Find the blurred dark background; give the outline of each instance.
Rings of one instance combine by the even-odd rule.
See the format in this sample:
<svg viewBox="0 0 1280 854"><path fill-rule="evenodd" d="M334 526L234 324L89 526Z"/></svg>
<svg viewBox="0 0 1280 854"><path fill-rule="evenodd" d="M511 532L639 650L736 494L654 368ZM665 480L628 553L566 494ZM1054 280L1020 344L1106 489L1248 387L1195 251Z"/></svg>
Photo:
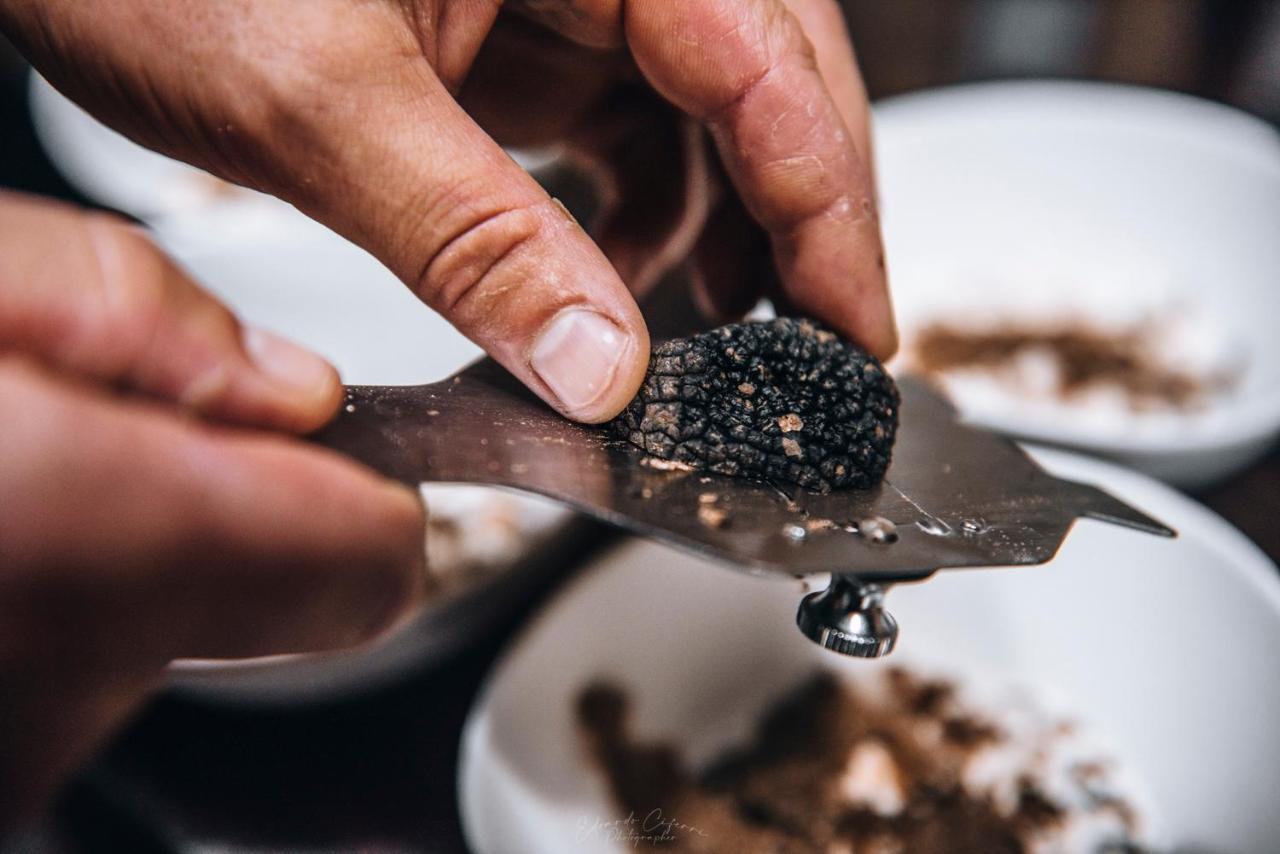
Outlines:
<svg viewBox="0 0 1280 854"><path fill-rule="evenodd" d="M1027 76L1055 76L1111 80L1166 87L1230 103L1277 122L1280 118L1280 3L1273 0L893 0L846 0L844 5L865 78L873 99L920 88L971 80Z"/></svg>
<svg viewBox="0 0 1280 854"><path fill-rule="evenodd" d="M436 672L424 671L365 694L303 708L221 708L170 695L157 701L65 795L52 824L28 839L32 851L298 851L339 850L463 852L453 782L459 728L481 679L521 616L517 614L493 632L491 638ZM1164 87L1226 102L1280 124L1280 0L846 0L844 6L872 98L950 83L1007 77L1042 76L1103 79ZM41 152L27 115L26 68L15 52L0 38L0 185L88 203L58 175ZM1199 497L1278 557L1280 550L1271 508L1280 478L1280 455L1273 454L1234 481Z"/></svg>
<svg viewBox="0 0 1280 854"><path fill-rule="evenodd" d="M1027 76L1053 76L1103 79L1166 87L1233 104L1275 122L1280 122L1280 0L844 0L843 4L871 97L879 98L926 87L973 80ZM14 51L0 40L0 186L77 198L42 157L26 120L25 67Z"/></svg>

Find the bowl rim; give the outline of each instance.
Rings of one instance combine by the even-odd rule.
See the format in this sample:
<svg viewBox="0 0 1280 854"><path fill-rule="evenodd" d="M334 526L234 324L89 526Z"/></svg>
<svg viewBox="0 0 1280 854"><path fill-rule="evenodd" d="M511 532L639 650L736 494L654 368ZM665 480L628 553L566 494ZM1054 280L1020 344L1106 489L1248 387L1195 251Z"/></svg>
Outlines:
<svg viewBox="0 0 1280 854"><path fill-rule="evenodd" d="M1022 444L1035 461L1056 474L1114 489L1127 497L1139 495L1144 509L1181 528L1197 530L1199 544L1223 558L1212 571L1236 579L1268 604L1273 620L1280 623L1280 567L1243 533L1213 511L1160 480L1114 463L1071 451L1030 444ZM494 761L489 734L496 688L517 664L517 653L528 640L557 618L565 602L577 597L582 589L607 570L618 551L635 547L643 542L630 537L593 559L539 607L505 646L485 676L468 711L461 734L455 785L463 834L469 847L481 854L494 854L481 845L485 814L473 797L488 762Z"/></svg>
<svg viewBox="0 0 1280 854"><path fill-rule="evenodd" d="M1108 131L1193 142L1211 157L1234 158L1247 168L1261 170L1280 187L1280 129L1242 109L1177 91L1133 84L1054 78L1036 78L963 83L898 94L874 103L873 130L878 148L887 143L883 137L912 131L912 125L989 127L993 120L1027 122L1028 113L1037 121L1062 115L1056 112L1067 102L1074 109L1069 122L1101 127ZM1155 435L1065 427L1011 414L971 414L966 420L1015 437L1130 457L1187 456L1223 451L1274 438L1280 431L1280 389L1279 385L1226 399L1217 411L1231 413L1210 431L1183 430Z"/></svg>

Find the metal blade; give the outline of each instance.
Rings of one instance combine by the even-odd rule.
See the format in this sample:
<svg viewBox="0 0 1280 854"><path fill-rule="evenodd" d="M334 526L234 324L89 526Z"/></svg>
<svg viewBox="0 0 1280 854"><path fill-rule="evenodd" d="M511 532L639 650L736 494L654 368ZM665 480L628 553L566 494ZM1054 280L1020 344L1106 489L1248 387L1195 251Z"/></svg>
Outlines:
<svg viewBox="0 0 1280 854"><path fill-rule="evenodd" d="M923 578L939 568L1044 563L1053 557L1076 518L1087 516L1170 537L1172 530L1096 488L1051 477L1008 439L958 423L953 408L920 381L902 380L901 427L886 481L876 488L816 494L798 489L697 471L670 471L648 465L643 452L610 436L607 430L570 423L546 406L491 360L480 361L445 382L413 387L349 386L345 411L314 439L405 483L454 482L485 484L545 495L612 524L749 570L799 576L827 572L852 574L872 582Z"/></svg>

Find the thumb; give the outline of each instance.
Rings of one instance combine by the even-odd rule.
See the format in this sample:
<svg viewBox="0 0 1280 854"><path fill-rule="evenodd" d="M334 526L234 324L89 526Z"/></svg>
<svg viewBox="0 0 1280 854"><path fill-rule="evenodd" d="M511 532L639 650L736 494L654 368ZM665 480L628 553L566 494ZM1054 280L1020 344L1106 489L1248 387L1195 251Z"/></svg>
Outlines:
<svg viewBox="0 0 1280 854"><path fill-rule="evenodd" d="M306 162L322 165L324 180L288 181L282 190L302 210L360 244L389 266L417 295L565 416L584 422L601 422L617 414L634 397L647 367L649 339L640 311L616 270L564 207L553 199L469 117L425 64L390 97L382 87L371 96L340 100L292 125L306 135L289 148L311 152Z"/></svg>

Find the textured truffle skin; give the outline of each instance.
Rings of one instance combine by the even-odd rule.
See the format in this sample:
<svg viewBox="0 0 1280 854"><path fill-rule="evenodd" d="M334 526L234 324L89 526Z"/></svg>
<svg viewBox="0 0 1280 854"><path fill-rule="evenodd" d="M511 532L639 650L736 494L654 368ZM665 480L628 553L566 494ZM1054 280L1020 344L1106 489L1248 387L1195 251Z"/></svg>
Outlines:
<svg viewBox="0 0 1280 854"><path fill-rule="evenodd" d="M794 483L819 493L846 487L865 488L881 481L889 464L898 421L899 394L893 381L876 358L811 321L782 317L776 320L729 325L688 338L667 341L653 351L648 372L638 395L611 424L615 433L655 457L725 474Z"/></svg>

